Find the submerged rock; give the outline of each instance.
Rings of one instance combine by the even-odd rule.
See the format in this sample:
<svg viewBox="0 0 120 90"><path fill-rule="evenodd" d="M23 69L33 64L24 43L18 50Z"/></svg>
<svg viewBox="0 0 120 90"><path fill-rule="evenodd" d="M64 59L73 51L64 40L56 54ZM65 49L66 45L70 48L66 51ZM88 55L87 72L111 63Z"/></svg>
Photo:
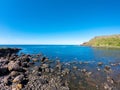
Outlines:
<svg viewBox="0 0 120 90"><path fill-rule="evenodd" d="M88 71L86 69L82 69L81 71L82 73L86 73Z"/></svg>
<svg viewBox="0 0 120 90"><path fill-rule="evenodd" d="M92 75L92 72L86 72L86 76L89 77Z"/></svg>
<svg viewBox="0 0 120 90"><path fill-rule="evenodd" d="M103 62L98 62L98 66L102 66L103 64Z"/></svg>
<svg viewBox="0 0 120 90"><path fill-rule="evenodd" d="M37 62L39 60L36 58L32 58L33 63L34 62Z"/></svg>
<svg viewBox="0 0 120 90"><path fill-rule="evenodd" d="M77 70L77 66L73 66L73 69L76 70Z"/></svg>
<svg viewBox="0 0 120 90"><path fill-rule="evenodd" d="M110 66L106 65L104 68L104 71L108 73L110 73L112 71Z"/></svg>
<svg viewBox="0 0 120 90"><path fill-rule="evenodd" d="M97 69L97 71L100 71L101 70L98 66Z"/></svg>

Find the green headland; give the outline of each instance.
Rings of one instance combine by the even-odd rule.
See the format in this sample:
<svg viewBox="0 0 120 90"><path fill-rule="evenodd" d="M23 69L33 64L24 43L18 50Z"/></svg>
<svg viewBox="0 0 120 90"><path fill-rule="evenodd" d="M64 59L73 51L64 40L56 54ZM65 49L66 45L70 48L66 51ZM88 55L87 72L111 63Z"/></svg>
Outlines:
<svg viewBox="0 0 120 90"><path fill-rule="evenodd" d="M120 48L120 34L116 35L112 35L106 36L99 36L95 37L89 41L82 44L82 45L86 46L99 47L107 47L116 48Z"/></svg>

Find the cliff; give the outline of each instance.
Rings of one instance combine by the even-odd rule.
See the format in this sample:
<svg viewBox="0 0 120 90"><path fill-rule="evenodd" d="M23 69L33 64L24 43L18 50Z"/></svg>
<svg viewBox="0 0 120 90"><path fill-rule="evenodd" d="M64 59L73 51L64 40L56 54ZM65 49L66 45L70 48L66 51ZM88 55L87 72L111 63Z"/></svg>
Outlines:
<svg viewBox="0 0 120 90"><path fill-rule="evenodd" d="M120 34L116 35L112 35L106 36L99 36L95 37L89 41L82 44L82 45L86 46L99 47L118 47L119 49L120 45Z"/></svg>

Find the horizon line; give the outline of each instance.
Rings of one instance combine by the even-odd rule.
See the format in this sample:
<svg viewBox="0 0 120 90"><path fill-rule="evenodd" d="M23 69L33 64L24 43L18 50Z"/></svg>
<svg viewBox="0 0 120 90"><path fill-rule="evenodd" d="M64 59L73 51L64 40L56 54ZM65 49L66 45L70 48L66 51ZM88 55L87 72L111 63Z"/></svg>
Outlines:
<svg viewBox="0 0 120 90"><path fill-rule="evenodd" d="M79 44L0 44L1 45L81 45Z"/></svg>

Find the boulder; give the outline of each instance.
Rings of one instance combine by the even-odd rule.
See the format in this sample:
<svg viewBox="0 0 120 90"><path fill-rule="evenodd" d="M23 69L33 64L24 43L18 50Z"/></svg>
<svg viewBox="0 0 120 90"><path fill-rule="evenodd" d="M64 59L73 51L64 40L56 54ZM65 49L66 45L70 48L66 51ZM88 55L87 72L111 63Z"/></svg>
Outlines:
<svg viewBox="0 0 120 90"><path fill-rule="evenodd" d="M19 73L16 71L12 71L10 74L10 76L14 77L18 75Z"/></svg>
<svg viewBox="0 0 120 90"><path fill-rule="evenodd" d="M20 69L19 63L18 62L10 61L8 64L8 69L9 71L16 70L16 71Z"/></svg>

